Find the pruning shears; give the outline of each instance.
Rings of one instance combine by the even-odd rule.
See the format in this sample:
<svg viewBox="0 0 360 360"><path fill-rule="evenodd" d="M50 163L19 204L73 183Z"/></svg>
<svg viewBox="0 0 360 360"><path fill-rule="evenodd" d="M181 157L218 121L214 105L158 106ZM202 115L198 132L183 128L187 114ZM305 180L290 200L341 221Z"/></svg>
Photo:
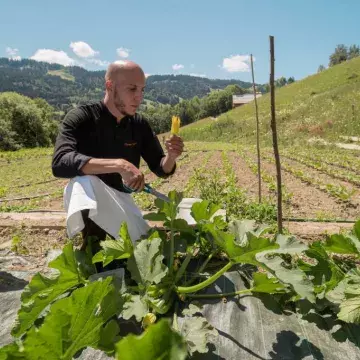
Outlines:
<svg viewBox="0 0 360 360"><path fill-rule="evenodd" d="M146 193L150 194L164 201L169 203L170 201L170 199L165 195L152 188L149 184L145 184L143 191ZM125 192L130 193L132 193L136 191L124 184L123 185Z"/></svg>

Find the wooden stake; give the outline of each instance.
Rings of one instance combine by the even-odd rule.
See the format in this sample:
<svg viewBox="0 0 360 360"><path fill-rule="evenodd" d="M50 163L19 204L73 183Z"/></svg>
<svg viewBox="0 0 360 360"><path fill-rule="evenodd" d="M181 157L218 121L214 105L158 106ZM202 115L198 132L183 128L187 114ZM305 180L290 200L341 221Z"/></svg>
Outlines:
<svg viewBox="0 0 360 360"><path fill-rule="evenodd" d="M271 104L271 125L273 140L274 156L275 156L277 176L277 206L278 208L277 213L278 231L280 234L283 232L282 217L282 192L281 169L280 158L278 149L277 132L276 124L275 105L275 90L274 81L275 71L274 42L274 37L270 35L270 57L271 61L270 78Z"/></svg>
<svg viewBox="0 0 360 360"><path fill-rule="evenodd" d="M262 193L261 172L261 166L260 151L259 128L258 109L256 93L255 81L254 72L253 61L253 57L251 53L251 64L252 74L253 90L254 94L255 110L256 118L257 138L257 153L258 173L258 192L259 204L261 203L262 199Z"/></svg>

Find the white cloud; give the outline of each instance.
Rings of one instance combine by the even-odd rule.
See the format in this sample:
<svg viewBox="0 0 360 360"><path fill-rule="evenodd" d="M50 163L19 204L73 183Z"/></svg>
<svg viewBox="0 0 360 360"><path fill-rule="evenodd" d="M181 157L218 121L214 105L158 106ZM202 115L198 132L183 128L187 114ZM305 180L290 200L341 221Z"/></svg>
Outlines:
<svg viewBox="0 0 360 360"><path fill-rule="evenodd" d="M20 51L18 49L14 48L7 47L6 50L6 54L9 56L13 56L18 55L16 54Z"/></svg>
<svg viewBox="0 0 360 360"><path fill-rule="evenodd" d="M35 53L30 59L51 63L55 63L60 64L66 66L74 65L75 64L75 60L71 58L63 51L58 51L50 49L38 49Z"/></svg>
<svg viewBox="0 0 360 360"><path fill-rule="evenodd" d="M122 58L128 58L131 50L130 50L126 48L121 47L116 50L118 56Z"/></svg>
<svg viewBox="0 0 360 360"><path fill-rule="evenodd" d="M206 74L201 74L193 73L188 74L191 76L198 77L206 77Z"/></svg>
<svg viewBox="0 0 360 360"><path fill-rule="evenodd" d="M224 58L223 61L221 68L229 72L249 72L250 70L250 55L234 55L227 58ZM252 59L255 61L255 58Z"/></svg>
<svg viewBox="0 0 360 360"><path fill-rule="evenodd" d="M83 58L89 58L93 57L98 54L99 54L99 52L92 49L90 45L85 42L81 41L77 41L79 42L71 42L70 47L77 56Z"/></svg>
<svg viewBox="0 0 360 360"><path fill-rule="evenodd" d="M126 64L127 61L123 60L118 60L113 63L117 64L122 65Z"/></svg>
<svg viewBox="0 0 360 360"><path fill-rule="evenodd" d="M6 51L6 55L7 54L9 59L14 60L19 60L17 61L21 60L21 58L18 54L19 50L15 48L13 48L7 47L5 51Z"/></svg>
<svg viewBox="0 0 360 360"><path fill-rule="evenodd" d="M172 69L176 71L177 71L184 68L184 65L180 64L174 64L173 66L172 64Z"/></svg>
<svg viewBox="0 0 360 360"><path fill-rule="evenodd" d="M145 78L147 78L152 75L148 73L145 73Z"/></svg>
<svg viewBox="0 0 360 360"><path fill-rule="evenodd" d="M97 59L87 59L86 61L89 63L95 64L95 65L103 67L108 66L110 63L108 61Z"/></svg>

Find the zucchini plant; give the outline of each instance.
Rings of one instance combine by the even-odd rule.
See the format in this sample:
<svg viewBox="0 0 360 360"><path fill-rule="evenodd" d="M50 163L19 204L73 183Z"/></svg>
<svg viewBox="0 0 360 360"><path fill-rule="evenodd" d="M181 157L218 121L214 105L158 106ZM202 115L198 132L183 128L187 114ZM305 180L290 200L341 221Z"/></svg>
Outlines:
<svg viewBox="0 0 360 360"><path fill-rule="evenodd" d="M62 253L49 264L51 275L36 274L23 292L21 298L22 303L12 334L15 338L14 342L0 349L0 359L72 359L88 347L104 351L107 355L126 360L139 359L187 359L197 352L206 353L217 332L201 313L201 307L196 306L193 299L235 296L241 294L270 294L285 307L296 310L304 316L314 312L322 316L329 310L336 318L336 326L341 325L345 322L360 323L360 272L358 264L360 256L360 222L355 225L353 233L349 235L331 235L324 244L318 241L308 246L292 236L270 235L267 227L250 220L238 220L227 223L217 213L220 207L207 201L195 203L190 213L197 223L191 226L185 221L177 218L177 210L183 194L173 191L169 194L170 204L158 199L154 202L158 212L146 215L147 219L163 221L163 228L151 229L147 235L133 243L127 230L127 223L122 223L119 240L106 240L101 243L102 250L93 256L89 245L85 252L75 249L71 242L65 246ZM210 294L205 290L234 266L240 269L243 264L250 264L255 268L249 287L229 293ZM96 274L96 263L101 262L106 266L116 260L123 261L125 272L120 276L117 270ZM139 335L122 331L123 322L128 320L136 323L143 332ZM220 267L210 272L210 264L213 258L222 258ZM188 277L189 268L195 258L198 265L194 276Z"/></svg>

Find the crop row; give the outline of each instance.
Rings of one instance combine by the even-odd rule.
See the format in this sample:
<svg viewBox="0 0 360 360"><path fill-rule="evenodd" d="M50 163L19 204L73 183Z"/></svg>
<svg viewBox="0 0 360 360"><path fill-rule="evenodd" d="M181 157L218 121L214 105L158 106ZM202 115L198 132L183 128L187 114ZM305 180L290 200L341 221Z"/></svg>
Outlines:
<svg viewBox="0 0 360 360"><path fill-rule="evenodd" d="M351 198L355 191L354 189L348 190L345 186L328 183L326 183L317 178L306 173L303 170L293 167L285 162L283 161L281 164L281 168L295 177L298 178L305 183L313 186L342 202L349 203ZM272 156L266 155L262 155L263 159L271 163L276 163Z"/></svg>
<svg viewBox="0 0 360 360"><path fill-rule="evenodd" d="M263 182L267 184L269 191L276 195L277 191L277 184L276 177L273 176L262 167L261 168L261 178ZM258 175L258 166L257 162L253 158L253 154L249 155L244 149L239 148L238 152L253 173L253 174ZM293 196L293 193L289 191L283 183L282 188L282 194L283 200L285 204L289 205Z"/></svg>
<svg viewBox="0 0 360 360"><path fill-rule="evenodd" d="M316 160L306 157L292 153L289 154L285 152L281 156L293 160L318 171L326 174L335 179L336 179L348 182L357 186L360 186L360 176L355 174L351 171L347 170L337 169L335 168L327 162L326 163L322 160Z"/></svg>
<svg viewBox="0 0 360 360"><path fill-rule="evenodd" d="M319 161L324 164L336 167L350 171L359 175L360 173L360 160L357 154L346 153L339 149L334 150L332 149L325 149L327 150L313 148L315 149L301 149L297 148L293 149L290 148L283 152L281 152L285 154L301 156L302 158L307 159L314 161Z"/></svg>

